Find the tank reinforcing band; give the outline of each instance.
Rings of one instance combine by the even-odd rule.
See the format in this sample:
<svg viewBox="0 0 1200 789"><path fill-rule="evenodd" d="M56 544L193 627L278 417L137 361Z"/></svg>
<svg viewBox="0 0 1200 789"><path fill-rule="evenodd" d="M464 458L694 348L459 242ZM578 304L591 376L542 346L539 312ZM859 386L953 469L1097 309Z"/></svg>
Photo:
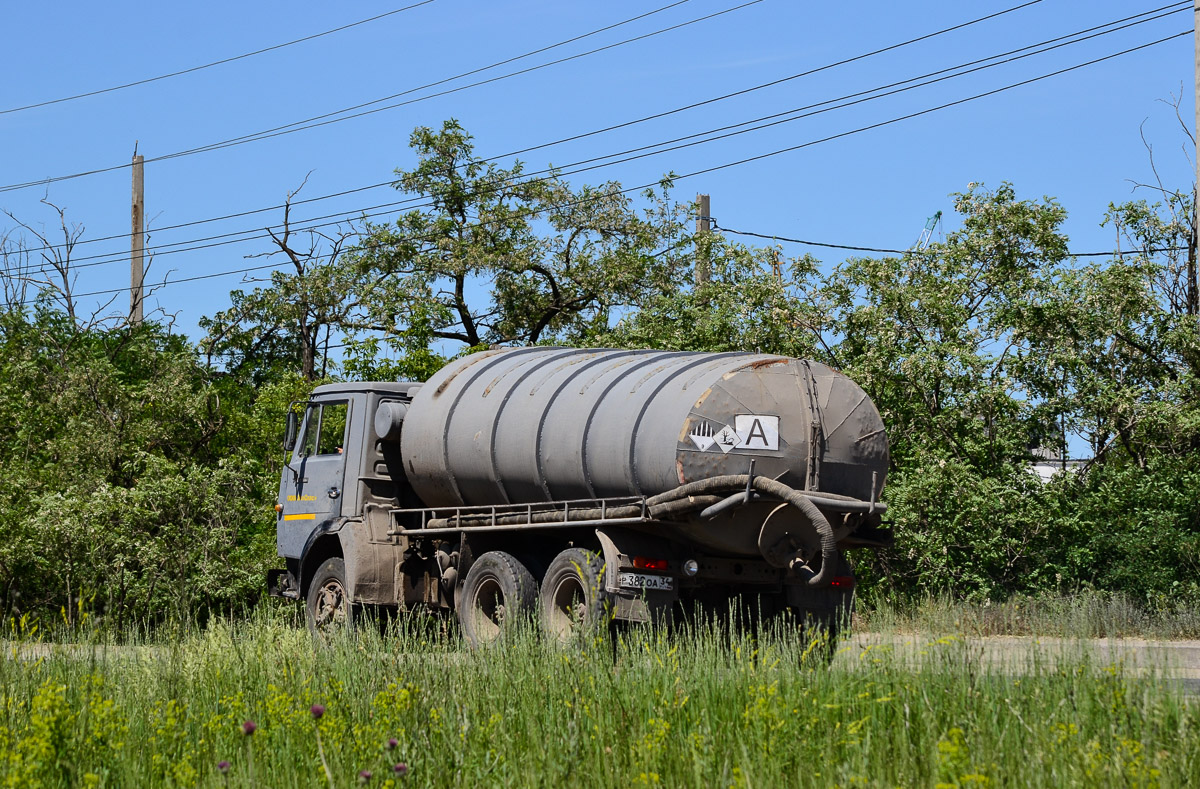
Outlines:
<svg viewBox="0 0 1200 789"><path fill-rule="evenodd" d="M445 472L455 495L460 501L465 500L452 469L449 458L451 427L458 404L471 386L477 380L495 363L501 360L511 360L518 356L526 355L536 352L558 350L552 347L534 346L525 348L499 350L476 361L457 371L438 388L444 389L456 378L475 364L479 365L466 382L460 386L451 405L447 411L442 438L442 461Z"/></svg>
<svg viewBox="0 0 1200 789"><path fill-rule="evenodd" d="M504 395L493 419L489 442L489 457L492 480L497 487L505 503L511 503L511 499L497 464L497 436L502 420L502 416L512 396L530 376L538 372L546 372L546 367L564 359L589 353L589 349L564 349L561 353L550 356L550 361L532 365L519 376ZM551 374L559 369L555 368Z"/></svg>
<svg viewBox="0 0 1200 789"><path fill-rule="evenodd" d="M623 382L627 382L629 373L647 366L657 363L665 363L675 359L692 356L694 352L652 352L652 355L626 369L623 374L616 377L609 383L595 400L585 422L581 445L581 468L589 494L594 498L599 498L596 494L587 462L587 453L588 439L595 415L614 387Z"/></svg>
<svg viewBox="0 0 1200 789"><path fill-rule="evenodd" d="M553 500L554 497L545 473L544 460L542 445L546 419L561 394L568 386L588 369L616 360L611 370L635 361L637 351L618 350L612 351L602 350L602 356L584 363L576 370L571 372L551 395L539 418L535 446L535 461L539 484L548 500Z"/></svg>

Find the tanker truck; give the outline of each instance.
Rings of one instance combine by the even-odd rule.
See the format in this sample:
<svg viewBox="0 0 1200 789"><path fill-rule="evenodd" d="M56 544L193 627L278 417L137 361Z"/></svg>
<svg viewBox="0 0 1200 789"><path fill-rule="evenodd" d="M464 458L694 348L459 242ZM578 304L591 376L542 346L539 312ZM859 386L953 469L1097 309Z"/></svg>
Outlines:
<svg viewBox="0 0 1200 789"><path fill-rule="evenodd" d="M350 624L353 611L372 606L453 612L472 647L496 641L519 619L535 617L548 636L562 640L605 622L668 622L685 610L719 613L750 601L762 617L793 611L798 622L833 628L849 611L856 581L844 552L852 547L887 547L893 536L881 523L889 447L881 417L865 392L846 376L819 363L766 354L532 347L488 350L450 362L427 382L340 383L318 386L308 400L289 409L277 510L277 549L286 566L268 574L270 593L304 602L310 627L318 631Z"/></svg>

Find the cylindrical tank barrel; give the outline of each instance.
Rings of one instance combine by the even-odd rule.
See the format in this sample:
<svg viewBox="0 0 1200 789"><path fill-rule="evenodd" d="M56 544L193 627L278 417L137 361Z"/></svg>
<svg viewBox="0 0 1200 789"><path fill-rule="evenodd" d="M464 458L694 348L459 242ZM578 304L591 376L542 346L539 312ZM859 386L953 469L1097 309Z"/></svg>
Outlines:
<svg viewBox="0 0 1200 789"><path fill-rule="evenodd" d="M404 421L401 444L407 478L426 506L498 504L657 494L693 481L724 474L754 473L775 478L793 487L868 500L880 494L888 463L888 444L880 416L866 394L847 377L819 363L761 354L531 347L485 351L449 363L416 393Z"/></svg>

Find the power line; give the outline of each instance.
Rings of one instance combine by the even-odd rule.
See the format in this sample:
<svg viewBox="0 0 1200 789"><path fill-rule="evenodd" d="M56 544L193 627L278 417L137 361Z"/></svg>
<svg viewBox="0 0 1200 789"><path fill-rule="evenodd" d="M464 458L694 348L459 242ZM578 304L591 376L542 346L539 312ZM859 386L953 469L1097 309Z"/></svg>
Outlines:
<svg viewBox="0 0 1200 789"><path fill-rule="evenodd" d="M677 176L678 179L705 174L776 156L896 123L929 114L997 94L1135 52L1185 36L1193 36L1194 30L1189 30L1075 65L950 102L845 132L727 163Z"/></svg>
<svg viewBox="0 0 1200 789"><path fill-rule="evenodd" d="M239 269L231 271L213 273L172 280L166 280L150 285L143 285L148 292L164 286L222 277L234 274L245 273L290 265L290 261L283 262ZM72 298L78 298L101 295L109 295L127 292L132 288L129 287L118 288L77 294L71 294Z"/></svg>
<svg viewBox="0 0 1200 789"><path fill-rule="evenodd" d="M843 250L905 255L914 252L912 250L880 248L822 242L788 237L776 234L766 234L723 227L718 227L715 217L708 217L713 223L713 229L719 232L780 242L794 243L802 245ZM1117 255L1115 251L1103 252L1069 252L1065 254L1070 257L1105 257ZM1185 251L1187 247L1172 246L1172 247L1153 248L1139 251L1146 253L1153 253L1179 251Z"/></svg>
<svg viewBox="0 0 1200 789"><path fill-rule="evenodd" d="M611 44L495 77L355 114L314 123L308 122L351 111L357 107L344 108L327 114L239 137L146 159L146 163L161 161L217 150L355 118L446 95L546 68L659 35L714 18L764 1L749 0L733 7ZM489 69L590 36L680 4L690 0L679 0L669 5L610 26L504 61L410 89L401 93L356 106L361 107L425 89ZM131 165L124 163L75 173L37 180L0 186L0 192L12 191L124 169Z"/></svg>
<svg viewBox="0 0 1200 789"><path fill-rule="evenodd" d="M875 129L970 102L1103 62L1170 41L1194 33L1189 30L1062 69L940 105L804 143L675 176L675 181L734 167ZM167 281L151 286L156 288L175 283L206 279L290 265L286 262L239 269L178 280ZM760 237L859 251L873 251L887 253L903 253L903 251L829 244L765 235ZM657 181L617 190L621 194L628 194L657 186ZM81 294L77 296L107 295L127 292L129 287ZM548 207L549 209L567 207L584 202L583 199ZM1077 257L1106 255L1111 253L1076 253ZM351 247L341 252L355 251L364 247ZM408 241L420 241L423 237L408 237ZM221 242L212 246L237 242ZM304 232L304 227L295 232ZM727 232L737 232L725 228ZM527 216L534 212L526 211Z"/></svg>
<svg viewBox="0 0 1200 789"><path fill-rule="evenodd" d="M1033 0L1025 3L894 44L764 83L694 103L613 125L539 144L502 154L474 160L459 166L464 167L472 164L485 163L523 154L586 138L611 131L658 119L699 107L746 94L880 54L974 25L1042 2L1042 0ZM160 232L277 210L284 208L286 204L278 204L270 206L162 227L156 230ZM315 197L291 202L292 206L300 205L343 196L354 193L392 185L394 182L389 180ZM1176 3L1075 33L1068 35L1072 36L1123 22L1177 5L1187 5L1187 0ZM593 34L589 33L584 35L519 56L467 73L472 74L534 54ZM98 238L81 240L78 244L85 244L126 238L128 234L123 233ZM647 16L680 4L678 2L641 15ZM36 252L58 247L63 245L50 245L29 251ZM600 30L606 30L639 18L635 17ZM441 82L449 81L457 77L452 77ZM808 107L821 106L817 104ZM1 190L9 187L0 187Z"/></svg>
<svg viewBox="0 0 1200 789"><path fill-rule="evenodd" d="M575 174L673 151L726 138L801 119L826 112L847 107L914 89L1003 64L1104 35L1169 15L1163 14L1157 17L1127 24L1113 29L1079 38L1074 37L1106 27L1110 27L1126 20L1119 20L1059 37L978 60L928 73L917 77L855 93L794 109L702 132L579 161L565 165L563 170L546 169L534 171L529 175L538 175L544 173L551 173L550 177ZM175 252L195 250L265 238L269 238L269 232L260 232L257 228L188 240L157 246L154 254L171 254ZM363 213L365 218L372 218L391 211L367 215L366 212L395 208L407 204L414 208L427 207L430 203L420 203L421 198L414 197L405 199L327 215L309 219L304 222L313 222L338 217L337 221L300 228L299 232L324 227L332 226L349 220L351 214ZM104 253L75 259L74 263L78 264L80 268L117 262L116 254L125 255L121 253ZM186 246L221 239L233 239L221 243L196 246ZM760 122L768 119L770 122L748 128L737 128ZM1002 60L997 59L1021 52L1026 53ZM900 85L908 85L882 93L878 92ZM1053 42L1061 42L1041 49L1037 48ZM804 111L820 107L825 108L809 112ZM166 247L186 247L172 250ZM1075 38L1062 44L1063 39ZM931 79L926 79L937 75L946 75ZM282 225L272 225L271 228L278 228ZM961 70L971 66L976 66L967 70ZM987 64L978 67L979 62ZM247 236L244 238L234 238L238 236ZM99 261L89 263L81 261ZM706 139L695 139L703 136ZM986 63L994 60L998 62ZM620 159L614 157L626 157Z"/></svg>
<svg viewBox="0 0 1200 789"><path fill-rule="evenodd" d="M730 8L597 48L506 74L349 116L345 114L479 73L611 30L672 8L690 0L678 0L670 4L608 26L533 51L450 77L366 102L246 135L167 155L163 158L172 158L215 150L340 122L454 93L560 64L669 32L730 13L763 1L752 0ZM346 117L335 118L338 114Z"/></svg>
<svg viewBox="0 0 1200 789"><path fill-rule="evenodd" d="M1165 16L1170 14L1164 14L1128 24L1099 33L1095 33L1085 38L1075 38L1083 34L1109 27L1146 14L1151 14L1163 9L1155 9L1135 16L1117 20L1031 45L948 68L939 70L898 82L873 88L790 110L741 122L670 140L662 141L649 145L605 155L564 165L568 168L590 163L597 162L632 153L649 150L700 137L756 123L789 115L793 116L754 127L728 133L684 145L680 145L643 155L654 155L705 142L709 142L738 134L746 133L782 123L789 122L833 110L917 88L930 84L995 66L1035 54L1040 54L1064 46L1122 30L1128 27ZM258 228L244 230L177 242L156 247L157 254L168 254L174 251L190 251L200 248L208 248L215 245L206 244L200 247L190 246L185 250L168 250L167 247L176 247L189 245L226 238L233 238L229 243L236 243L269 237L267 233L260 233ZM418 202L422 199L417 197L355 209L349 212L342 212L311 218L304 221L311 222L337 217L341 221L348 221L351 214L373 211L384 208L394 208L407 204L418 203L415 207L422 207L430 204ZM104 265L116 261L115 253L103 253L101 254L78 258L73 261L80 267L88 267L96 265ZM564 174L573 174L643 157L635 156L623 160L599 164L592 167L583 167ZM1037 50L1026 54L989 64L965 71L961 69L1005 57L1014 53L1025 52L1029 50ZM830 104L837 105L799 115L793 114ZM919 81L934 76L958 71L959 73L922 82ZM317 197L311 199L292 202L293 206L308 202L314 202L325 197ZM1072 38L1076 39L1038 50L1038 47ZM55 248L60 248L65 245L52 245L29 251L33 252ZM906 87L884 93L877 92L900 85L909 85ZM840 104L836 103L864 95L868 97ZM533 175L553 172L549 169L543 169L529 174ZM334 222L312 227L329 226L338 222ZM348 190L338 194L347 194L356 190ZM246 236L252 233L258 234L242 238L234 238L240 236ZM86 263L81 261L98 260L94 263ZM480 162L489 161L486 159L474 160ZM124 234L115 238L126 238ZM275 209L283 207L276 205ZM243 212L243 215L252 212ZM372 187L364 187L360 190ZM47 270L43 266L42 271Z"/></svg>
<svg viewBox="0 0 1200 789"><path fill-rule="evenodd" d="M1 115L62 103L121 90L187 74L259 55L340 32L386 18L399 13L432 3L436 0L421 0L423 1L332 29L264 48L204 64L156 76L109 87L21 106L0 110Z"/></svg>
<svg viewBox="0 0 1200 789"><path fill-rule="evenodd" d="M889 254L905 254L908 250L869 247L822 242L788 237L776 234L763 234L755 232L743 231L719 226L715 217L709 217L713 224L713 229L717 232L757 238L779 242L785 242L817 247L853 251L871 252Z"/></svg>
<svg viewBox="0 0 1200 789"><path fill-rule="evenodd" d="M662 112L561 139L549 144L570 142L664 117L724 100L740 96L871 57L891 51L974 25L1039 3L1043 0L1032 0L1022 4L894 44L767 82ZM506 154L507 157L523 154L546 146L535 146Z"/></svg>

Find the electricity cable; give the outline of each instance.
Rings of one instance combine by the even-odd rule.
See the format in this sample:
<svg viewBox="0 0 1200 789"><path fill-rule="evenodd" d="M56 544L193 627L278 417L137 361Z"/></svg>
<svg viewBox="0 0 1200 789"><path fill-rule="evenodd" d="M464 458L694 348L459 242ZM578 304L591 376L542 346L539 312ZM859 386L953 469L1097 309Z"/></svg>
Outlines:
<svg viewBox="0 0 1200 789"><path fill-rule="evenodd" d="M675 180L681 180L742 165L882 127L970 102L1113 59L1185 36L1193 35L1193 31L1188 30L1177 34L1025 80L973 95L968 97L815 140L675 176ZM149 287L153 289L177 283L250 272L291 265L289 260L280 263L249 267L177 280L165 280ZM89 296L114 294L131 291L131 287L126 287L71 295L78 298ZM657 186L657 181L617 190L622 195ZM1077 257L1109 255L1114 253L1098 252L1094 253L1069 253ZM550 208L567 207L585 200L576 200ZM877 250L865 247L860 249L867 251L891 252L893 250ZM844 245L828 245L837 248L852 248ZM421 240L420 237L410 237L409 241ZM238 242L221 242L212 246ZM355 247L341 252L356 251ZM303 232L302 228L293 232ZM177 252L192 250L173 250Z"/></svg>
<svg viewBox="0 0 1200 789"><path fill-rule="evenodd" d="M779 124L784 122L788 122L835 109L838 109L867 101L875 98L879 98L948 79L954 76L960 76L985 68L1009 62L1060 47L1067 44L1060 43L1046 49L1031 52L1001 61L948 76L944 76L922 83L910 85L908 87L848 102L812 112L787 118L783 120L776 120L762 125L730 132L724 130L760 121L766 118L774 118L780 115L787 115L814 107L842 101L848 98L876 92L891 85L884 86L815 104L773 115L724 127L653 144L576 162L566 165L564 170L560 171L543 170L535 171L530 175L537 175L541 173L552 172L556 175L571 175L600 168L681 149L687 147L705 143ZM250 229L196 239L169 243L155 248L155 254L169 254L176 251L184 251L168 249L169 247L191 245L200 242L211 241L238 236L245 236L252 233L257 234L246 238L236 238L224 243L239 243L246 241L271 237L269 233L260 233L258 228ZM380 204L347 212L342 212L309 219L303 222L314 222L335 217L339 217L338 221L298 228L297 232L302 232L306 230L332 226L351 219L350 214L364 213L386 208L394 208L406 204L410 204L418 202L422 199L414 197L403 200ZM102 265L124 259L127 253L103 253L91 256L76 258L80 267ZM901 85L923 79L931 74L941 74L947 71L953 71L972 64L1003 57L1011 53L1004 53L992 57L942 70L903 81L892 85ZM1010 52L1017 52L1041 46L1047 42L1020 48ZM694 138L712 134L717 132L726 132L716 136L712 136L702 140L695 140ZM221 245L205 245L201 247L187 246L187 251ZM603 162L605 159L611 159L619 156L627 157L615 161ZM684 140L694 140L682 145L674 144ZM368 218L382 215L378 213L374 214L367 214ZM1106 33L1098 33L1086 38L1092 38ZM414 206L414 208L430 205L427 203ZM82 261L93 261L103 259L98 262L85 263ZM271 228L281 228L281 225L272 225ZM1049 41L1058 41L1064 37L1060 37ZM631 157L626 154L637 153L639 154ZM1079 39L1069 44L1088 39ZM639 152L648 150L648 154ZM661 150L651 150L656 148L661 148ZM594 162L602 162L598 165ZM1114 30L1106 32L1117 32ZM669 145L673 147L663 147ZM1124 25L1128 27L1132 25Z"/></svg>
<svg viewBox="0 0 1200 789"><path fill-rule="evenodd" d="M890 51L973 25L1041 2L1043 0L1034 0L1026 3L884 47L778 79L687 105L602 128L531 146L499 155L477 159L459 166L461 167L503 159L577 140L668 116L726 99L742 95ZM275 205L157 228L157 232L161 232L282 209L286 204ZM291 202L292 207L392 185L394 181L389 180L328 194ZM1186 0L1077 32L1059 38L1065 38L1123 22L1177 5L1186 5ZM124 233L79 241L83 244L126 238L129 234ZM500 63L506 63L526 56L521 55ZM32 250L33 252L51 248L55 245ZM546 51L556 44L534 52ZM664 6L653 13L673 6ZM487 70L490 66L475 71Z"/></svg>
<svg viewBox="0 0 1200 789"><path fill-rule="evenodd" d="M550 67L672 31L757 4L765 0L748 0L748 2L684 22L597 48L494 77L357 114L288 129L309 121L299 121L280 127L172 153L146 158L143 163L157 162L234 146L301 130L325 125L442 96ZM132 163L121 164L37 180L0 186L0 193L50 184L128 168ZM403 92L414 92L465 76L461 74ZM316 118L322 118L347 112L354 108L345 108ZM470 74L498 66L493 65L464 74ZM578 40L585 36L579 36L556 46ZM688 0L678 0L665 9ZM500 63L508 63L520 58L511 58ZM386 100L379 99L367 104ZM637 19L648 15L642 14Z"/></svg>
<svg viewBox="0 0 1200 789"><path fill-rule="evenodd" d="M670 4L608 26L489 65L366 102L257 132L166 155L157 158L174 158L223 148L352 119L442 96L520 75L601 52L714 18L758 3L764 0L752 0L730 8L655 31L532 67L369 111L350 115L346 114L495 68L623 26L690 1L678 0ZM340 115L346 116L330 121L325 120Z"/></svg>
<svg viewBox="0 0 1200 789"><path fill-rule="evenodd" d="M122 90L195 72L248 58L333 34L373 22L432 3L436 0L422 0L416 3L365 19L325 31L264 48L200 65L164 74L109 87L16 107L0 110L0 115L14 113Z"/></svg>
<svg viewBox="0 0 1200 789"><path fill-rule="evenodd" d="M699 217L711 220L713 224L713 229L717 232L810 246L843 250L906 255L914 252L914 250L880 248L830 243L795 238L774 234L766 234L717 226L716 217ZM1068 252L1066 257L1092 257L1113 256L1119 254L1113 251L1105 252ZM1157 253L1164 252L1185 251L1188 247L1173 246L1138 250L1139 253Z"/></svg>

